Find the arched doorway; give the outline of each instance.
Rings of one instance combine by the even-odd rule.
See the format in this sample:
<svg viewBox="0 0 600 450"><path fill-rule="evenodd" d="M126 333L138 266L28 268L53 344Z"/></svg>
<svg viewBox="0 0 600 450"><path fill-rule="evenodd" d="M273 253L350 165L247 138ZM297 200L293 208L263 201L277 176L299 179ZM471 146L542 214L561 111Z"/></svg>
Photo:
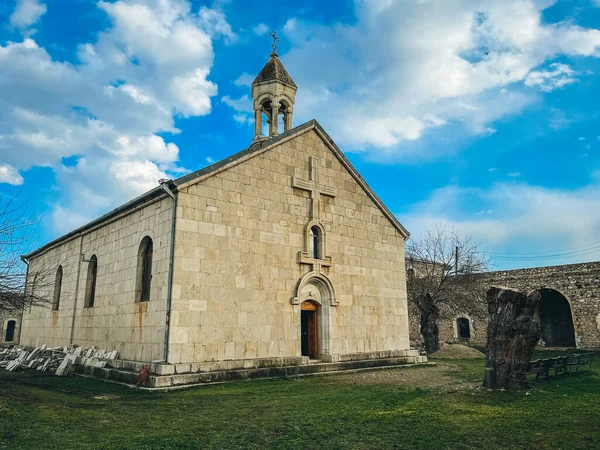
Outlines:
<svg viewBox="0 0 600 450"><path fill-rule="evenodd" d="M318 315L319 305L311 300L306 300L301 305L301 352L302 356L307 356L311 359L318 359L319 357Z"/></svg>
<svg viewBox="0 0 600 450"><path fill-rule="evenodd" d="M539 314L542 331L542 339L547 347L575 347L576 345L572 314L569 302L564 295L553 289L543 288L539 290L541 297L539 307Z"/></svg>

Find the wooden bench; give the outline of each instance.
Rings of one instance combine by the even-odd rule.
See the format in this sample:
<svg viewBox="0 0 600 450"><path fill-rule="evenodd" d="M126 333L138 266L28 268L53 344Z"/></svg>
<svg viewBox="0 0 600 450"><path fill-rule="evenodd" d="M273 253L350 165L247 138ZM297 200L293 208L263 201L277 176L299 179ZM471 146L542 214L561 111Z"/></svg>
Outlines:
<svg viewBox="0 0 600 450"><path fill-rule="evenodd" d="M570 374L574 367L576 373L580 367L589 366L590 371L591 369L594 353L589 353L573 354L569 355L569 359L567 363L568 371Z"/></svg>
<svg viewBox="0 0 600 450"><path fill-rule="evenodd" d="M554 370L554 375L561 373L572 373L574 368L576 373L580 367L589 366L590 371L594 354L594 353L573 354L564 356L534 360L530 362L525 374L531 374L536 373L536 380L542 375L544 375L546 379L550 379L550 374L551 370Z"/></svg>

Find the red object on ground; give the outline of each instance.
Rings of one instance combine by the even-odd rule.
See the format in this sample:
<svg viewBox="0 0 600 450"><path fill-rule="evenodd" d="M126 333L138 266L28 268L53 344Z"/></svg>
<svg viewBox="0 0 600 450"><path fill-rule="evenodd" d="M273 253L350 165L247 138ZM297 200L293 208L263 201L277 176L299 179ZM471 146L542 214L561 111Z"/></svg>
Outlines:
<svg viewBox="0 0 600 450"><path fill-rule="evenodd" d="M150 366L146 365L139 371L137 385L138 387L144 383L149 377L151 374Z"/></svg>

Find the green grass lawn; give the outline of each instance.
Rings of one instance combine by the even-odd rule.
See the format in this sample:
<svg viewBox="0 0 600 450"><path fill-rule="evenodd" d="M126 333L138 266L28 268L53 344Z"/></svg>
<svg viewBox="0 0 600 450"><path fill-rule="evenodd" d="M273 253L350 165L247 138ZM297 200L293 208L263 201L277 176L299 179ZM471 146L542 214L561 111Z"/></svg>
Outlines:
<svg viewBox="0 0 600 450"><path fill-rule="evenodd" d="M585 449L600 448L600 365L597 360L593 369L571 376L560 375L549 381L532 382L531 396L524 393L492 392L474 388L460 390L411 387L390 383L364 382L356 383L356 375L314 377L298 379L240 382L167 392L146 392L78 377L61 378L43 375L38 372L12 373L0 370L0 448L20 449L27 448L224 448L311 448L352 449L417 448L429 449L448 448L481 449L512 448ZM483 360L453 360L460 367L449 374L458 383L479 382L483 373ZM406 369L418 380L432 367Z"/></svg>

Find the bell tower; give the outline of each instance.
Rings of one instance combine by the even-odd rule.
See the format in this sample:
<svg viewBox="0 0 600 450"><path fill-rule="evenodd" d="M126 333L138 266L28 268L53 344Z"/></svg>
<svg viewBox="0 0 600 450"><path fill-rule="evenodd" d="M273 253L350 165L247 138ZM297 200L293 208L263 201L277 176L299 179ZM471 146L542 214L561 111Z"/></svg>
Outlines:
<svg viewBox="0 0 600 450"><path fill-rule="evenodd" d="M273 50L268 61L252 83L252 93L255 122L254 142L279 134L279 118L283 115L284 132L292 129L292 118L297 86L279 59L276 51L278 38L273 30L270 35L273 39ZM267 115L268 133L263 136L263 114Z"/></svg>

